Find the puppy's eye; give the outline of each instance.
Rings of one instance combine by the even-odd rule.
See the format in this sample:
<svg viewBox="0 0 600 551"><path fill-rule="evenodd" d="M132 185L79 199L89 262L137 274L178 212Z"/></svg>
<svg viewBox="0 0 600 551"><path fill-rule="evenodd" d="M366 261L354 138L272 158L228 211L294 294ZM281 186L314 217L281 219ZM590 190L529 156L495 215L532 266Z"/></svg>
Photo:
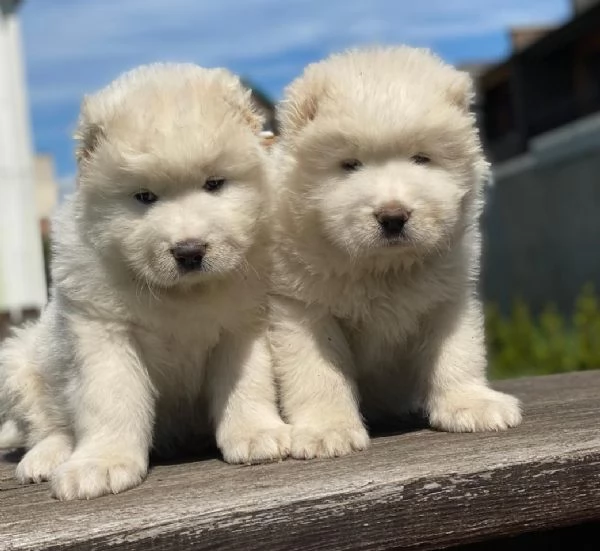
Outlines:
<svg viewBox="0 0 600 551"><path fill-rule="evenodd" d="M422 154L418 154L411 157L411 161L419 165L424 165L428 164L432 161L431 160L428 156Z"/></svg>
<svg viewBox="0 0 600 551"><path fill-rule="evenodd" d="M203 187L206 191L213 192L218 190L224 185L226 180L223 178L216 177L212 177L207 179Z"/></svg>
<svg viewBox="0 0 600 551"><path fill-rule="evenodd" d="M158 196L152 192L147 190L145 190L135 194L134 197L137 201L145 205L150 205L154 203L158 200Z"/></svg>
<svg viewBox="0 0 600 551"><path fill-rule="evenodd" d="M349 172L354 172L358 170L363 166L362 162L357 159L349 159L342 161L340 166L344 171Z"/></svg>

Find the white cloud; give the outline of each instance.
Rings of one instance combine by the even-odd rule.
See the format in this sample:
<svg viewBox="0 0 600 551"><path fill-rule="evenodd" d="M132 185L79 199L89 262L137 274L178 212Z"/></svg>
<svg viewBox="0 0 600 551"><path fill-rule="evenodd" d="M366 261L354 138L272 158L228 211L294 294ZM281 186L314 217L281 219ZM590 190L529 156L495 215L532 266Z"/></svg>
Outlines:
<svg viewBox="0 0 600 551"><path fill-rule="evenodd" d="M227 66L276 97L285 85L300 73L306 63L350 46L377 43L405 43L436 48L452 62L478 60L482 54L477 49L486 36L495 36L493 52L498 50L498 33L506 33L507 27L558 21L568 16L570 0L105 0L25 0L21 13L26 54L29 90L37 146L55 156L59 174L68 174L60 180L61 197L74 188L72 144L70 139L82 96L106 84L123 71L142 63L164 60L193 61L206 66ZM470 43L476 44L468 60L455 58L459 49L463 54Z"/></svg>
<svg viewBox="0 0 600 551"><path fill-rule="evenodd" d="M286 54L306 50L317 50L324 53L356 44L378 42L407 42L425 46L436 40L502 31L508 26L554 21L566 15L567 0L369 0L220 0L213 2L194 0L107 0L98 1L66 0L27 0L23 12L32 101L33 105L50 105L79 98L85 92L101 86L125 69L137 64L162 59L194 60L207 66L224 65L241 71L248 64L255 66L262 60L265 65L257 70L264 78L295 69L297 64L286 62Z"/></svg>

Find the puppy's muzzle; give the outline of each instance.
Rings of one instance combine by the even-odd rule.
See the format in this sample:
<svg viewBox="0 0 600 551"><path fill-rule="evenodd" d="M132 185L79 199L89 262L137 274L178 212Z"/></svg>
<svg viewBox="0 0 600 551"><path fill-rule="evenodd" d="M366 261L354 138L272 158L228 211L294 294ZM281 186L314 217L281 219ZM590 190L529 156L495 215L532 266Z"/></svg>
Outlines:
<svg viewBox="0 0 600 551"><path fill-rule="evenodd" d="M207 245L201 241L191 239L182 241L176 243L170 250L177 263L179 269L184 272L198 271L202 269L202 262L207 250Z"/></svg>

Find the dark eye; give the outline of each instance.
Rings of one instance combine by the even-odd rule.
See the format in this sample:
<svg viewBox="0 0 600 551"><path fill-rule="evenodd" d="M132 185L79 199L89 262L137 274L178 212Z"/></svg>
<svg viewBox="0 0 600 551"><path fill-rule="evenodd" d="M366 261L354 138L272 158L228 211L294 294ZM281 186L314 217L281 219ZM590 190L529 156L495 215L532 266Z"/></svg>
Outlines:
<svg viewBox="0 0 600 551"><path fill-rule="evenodd" d="M432 161L431 160L428 156L422 154L419 154L412 156L411 159L415 164L422 165L428 164Z"/></svg>
<svg viewBox="0 0 600 551"><path fill-rule="evenodd" d="M145 190L135 194L134 197L137 201L145 205L150 205L154 203L158 200L158 196L150 191Z"/></svg>
<svg viewBox="0 0 600 551"><path fill-rule="evenodd" d="M211 192L219 190L225 183L226 180L224 178L212 177L207 179L203 187L207 191Z"/></svg>
<svg viewBox="0 0 600 551"><path fill-rule="evenodd" d="M361 162L357 159L349 159L341 162L341 167L344 171L349 172L353 172L358 170L363 166Z"/></svg>

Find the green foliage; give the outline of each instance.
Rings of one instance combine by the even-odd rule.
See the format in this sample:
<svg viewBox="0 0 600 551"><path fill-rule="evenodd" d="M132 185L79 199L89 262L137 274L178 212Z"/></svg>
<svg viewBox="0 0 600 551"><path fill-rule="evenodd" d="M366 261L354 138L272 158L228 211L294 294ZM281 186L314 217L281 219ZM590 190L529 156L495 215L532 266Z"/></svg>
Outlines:
<svg viewBox="0 0 600 551"><path fill-rule="evenodd" d="M490 376L497 379L527 375L535 375L600 368L600 302L592 285L588 285L582 291L576 302L573 314L569 319L561 316L554 305L550 304L537 316L532 315L526 304L521 300L516 300L510 316L504 318L493 304L486 308L486 332L488 347Z"/></svg>

